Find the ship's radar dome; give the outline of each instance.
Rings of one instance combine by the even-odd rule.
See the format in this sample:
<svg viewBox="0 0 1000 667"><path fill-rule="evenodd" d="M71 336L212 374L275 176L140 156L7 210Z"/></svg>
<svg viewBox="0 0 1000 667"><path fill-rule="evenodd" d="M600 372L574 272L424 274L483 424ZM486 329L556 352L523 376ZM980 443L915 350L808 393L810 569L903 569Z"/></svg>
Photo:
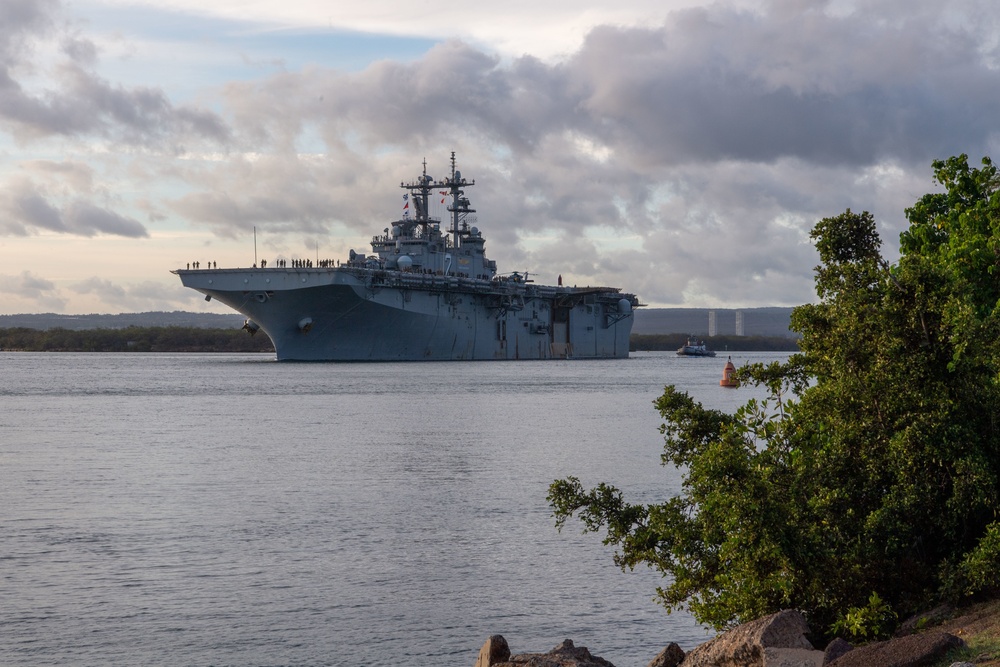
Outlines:
<svg viewBox="0 0 1000 667"><path fill-rule="evenodd" d="M619 300L618 305L619 313L624 314L628 314L632 312L632 305L630 300L624 298Z"/></svg>
<svg viewBox="0 0 1000 667"><path fill-rule="evenodd" d="M479 236L479 230L476 226L472 226L470 230L472 236Z"/></svg>
<svg viewBox="0 0 1000 667"><path fill-rule="evenodd" d="M412 258L406 255L402 255L396 261L398 269L402 271L408 271L412 266Z"/></svg>

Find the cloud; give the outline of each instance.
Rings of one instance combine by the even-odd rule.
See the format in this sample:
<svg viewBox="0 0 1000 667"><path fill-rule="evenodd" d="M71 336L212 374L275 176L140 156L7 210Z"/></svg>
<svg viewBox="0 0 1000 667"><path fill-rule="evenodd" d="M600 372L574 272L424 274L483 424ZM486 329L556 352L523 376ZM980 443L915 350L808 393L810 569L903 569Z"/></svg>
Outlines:
<svg viewBox="0 0 1000 667"><path fill-rule="evenodd" d="M12 287L12 292L18 296L36 298L43 294L52 292L56 289L54 283L34 275L26 271L11 281Z"/></svg>
<svg viewBox="0 0 1000 667"><path fill-rule="evenodd" d="M88 236L98 233L130 237L144 237L149 236L144 226L138 222L97 206L85 201L74 201L69 204L64 214L68 227L73 233Z"/></svg>
<svg viewBox="0 0 1000 667"><path fill-rule="evenodd" d="M355 75L317 68L227 87L226 99L238 129L286 151L312 126L334 154L347 146L375 151L385 146L418 148L455 142L500 145L520 162L543 149L561 148L563 133L607 149L616 168L648 170L648 178L661 179L667 170L688 165L735 161L763 165L790 158L819 167L861 168L893 162L924 166L959 149L995 144L996 128L989 114L980 111L1000 105L1000 70L991 66L983 36L966 27L952 28L948 39L940 39L945 10L902 26L885 22L881 13L830 14L814 3L772 3L766 12L739 11L720 5L674 12L662 26L635 28L601 27L590 32L580 51L555 66L525 56L508 63L459 41L441 44L416 63L381 62ZM554 164L564 155L549 153Z"/></svg>
<svg viewBox="0 0 1000 667"><path fill-rule="evenodd" d="M325 31L334 35L353 34L375 35L396 40L414 38L442 41L458 38L511 58L529 53L548 59L559 58L578 49L582 38L593 26L602 24L629 25L657 21L674 9L699 4L701 0L631 0L615 3L598 0L551 0L541 3L524 0L508 0L503 3L477 3L464 5L459 12L448 0L425 0L418 4L396 0L372 0L362 3L339 3L333 12L329 3L318 0L297 0L293 2L218 0L208 3L197 0L171 0L169 7L195 24L214 21L243 22L244 30L258 33L270 31L308 32ZM102 5L116 5L122 9L161 8L165 4L157 0L103 0ZM757 0L738 0L741 4L755 5Z"/></svg>
<svg viewBox="0 0 1000 667"><path fill-rule="evenodd" d="M727 160L769 162L792 156L814 164L856 166L887 160L927 163L954 145L989 142L996 130L988 114L977 113L1000 103L1000 72L982 57L983 39L970 28L941 29L946 9L923 22L887 23L877 9L840 16L825 13L823 3L772 3L768 12L739 12L717 5L674 13L662 27L625 29L606 26L593 31L567 66L591 129L606 143L624 147L648 165Z"/></svg>
<svg viewBox="0 0 1000 667"><path fill-rule="evenodd" d="M904 21L889 6L862 4L838 13L823 3L771 2L751 11L718 4L671 13L661 25L594 28L578 52L555 64L528 57L505 61L463 42L444 42L413 63L380 62L357 74L313 68L226 87L225 97L235 130L274 146L286 168L216 168L211 189L191 192L173 205L191 219L229 228L252 219L257 225L304 229L340 218L369 221L379 213L367 202L390 195L393 184L383 174L412 174L414 156L431 155L434 173L441 173L447 149L457 149L468 174L480 178L472 199L491 221L482 226L500 266L521 266L527 257L548 268L557 253L579 280L601 281L616 277L660 302L806 301L811 297L810 271L815 262L807 234L817 219L849 208L875 210L891 238L903 227L902 210L930 186L930 161L961 152L986 153L996 145L996 127L986 109L1000 107L1000 70L992 64L996 46L973 18L976 2L937 7L919 2ZM640 248L616 255L582 239L588 230L608 227L641 236ZM533 249L521 240L542 227L561 238L558 248ZM304 162L292 157L294 146L308 135L324 158ZM358 167L352 178L337 167L345 162Z"/></svg>
<svg viewBox="0 0 1000 667"><path fill-rule="evenodd" d="M95 276L60 287L54 282L28 270L16 275L0 275L0 279L8 286L8 312L63 312L69 304L81 309L76 312L142 312L162 310L211 310L199 295L179 288L174 283L166 284L150 280L133 283L119 283Z"/></svg>
<svg viewBox="0 0 1000 667"><path fill-rule="evenodd" d="M56 20L62 6L54 0L5 0L0 6L0 126L21 143L44 138L94 136L134 145L166 145L182 151L187 142L226 142L231 138L224 122L215 112L186 105L174 106L162 90L148 86L128 88L112 84L98 76L92 67L97 63L98 49L92 41L78 34ZM62 44L55 52L46 51L47 41L55 38Z"/></svg>
<svg viewBox="0 0 1000 667"><path fill-rule="evenodd" d="M53 70L52 77L56 90L30 92L10 78L0 80L0 122L21 142L55 136L97 136L128 144L143 145L174 144L176 150L183 152L184 141L198 140L229 141L228 130L220 118L212 112L195 108L173 106L163 91L150 87L126 88L112 85L75 63L65 63Z"/></svg>
<svg viewBox="0 0 1000 667"><path fill-rule="evenodd" d="M142 312L186 305L188 295L161 283L149 281L131 284L119 284L97 276L93 276L85 280L72 284L69 289L77 295L93 297L104 306L106 312Z"/></svg>
<svg viewBox="0 0 1000 667"><path fill-rule="evenodd" d="M103 55L97 41L62 19L55 1L18 0L0 7L0 131L54 159L23 159L0 183L0 234L28 236L39 231L143 238L154 228L206 229L221 240L244 238L252 227L288 246L327 234L361 245L401 214L399 185L426 170L436 178L446 175L452 150L464 175L477 183L468 190L490 255L504 271L528 269L547 282L561 274L572 283L621 285L657 305L765 305L802 303L813 298L811 272L817 260L807 234L818 219L847 209L873 211L891 255L895 236L906 226L902 210L932 187L930 161L964 152L976 159L997 149L999 134L990 110L1000 107L999 13L991 3L972 0L949 2L756 0L691 6L627 5L628 20L588 14L576 45L556 58L495 48L480 38L443 40L420 57L405 61L380 60L358 71L311 65L258 78L232 78L203 93L212 106L178 105L168 89L149 85L125 86L98 74ZM137 293L94 284L90 293L138 300ZM546 7L547 19L566 27L566 5Z"/></svg>
<svg viewBox="0 0 1000 667"><path fill-rule="evenodd" d="M62 297L58 289L54 283L36 275L29 271L24 271L17 275L0 276L7 287L8 294L15 300L32 303L36 308L40 306L42 310L61 311L66 305L66 299Z"/></svg>
<svg viewBox="0 0 1000 667"><path fill-rule="evenodd" d="M72 164L59 164L42 161L28 166L27 171L41 172L48 175L49 185L39 183L22 173L0 183L0 235L24 236L41 231L46 231L87 237L103 234L135 238L149 236L146 228L137 221L95 204L86 197L94 194L91 171L84 166Z"/></svg>

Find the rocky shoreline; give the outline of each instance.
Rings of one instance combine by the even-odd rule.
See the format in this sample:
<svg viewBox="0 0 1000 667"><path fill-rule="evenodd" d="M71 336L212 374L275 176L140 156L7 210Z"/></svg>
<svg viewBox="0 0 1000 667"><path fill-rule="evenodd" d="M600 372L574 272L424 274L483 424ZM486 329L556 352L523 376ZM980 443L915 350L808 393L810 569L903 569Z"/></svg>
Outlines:
<svg viewBox="0 0 1000 667"><path fill-rule="evenodd" d="M811 644L809 627L799 611L785 610L739 626L686 652L674 643L669 643L646 667L931 667L940 663L954 650L967 647L965 638L981 632L992 637L1000 634L1000 601L958 615L950 608L938 609L905 622L895 638L855 647L842 639L836 639L821 649ZM512 654L504 636L494 635L487 639L480 652L474 667L615 667L612 663L567 639L547 653L530 653ZM1000 655L986 653L975 658L975 662L953 662L950 667L1000 666ZM923 626L932 624L934 628L917 631Z"/></svg>

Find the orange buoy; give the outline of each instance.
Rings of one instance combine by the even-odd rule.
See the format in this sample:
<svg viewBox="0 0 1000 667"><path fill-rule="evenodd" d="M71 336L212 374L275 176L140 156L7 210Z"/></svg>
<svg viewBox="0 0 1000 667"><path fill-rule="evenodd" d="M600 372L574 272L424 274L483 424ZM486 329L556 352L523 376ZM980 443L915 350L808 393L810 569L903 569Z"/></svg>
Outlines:
<svg viewBox="0 0 1000 667"><path fill-rule="evenodd" d="M733 377L736 370L730 356L724 368L722 378L719 383L722 387L738 387L739 383Z"/></svg>

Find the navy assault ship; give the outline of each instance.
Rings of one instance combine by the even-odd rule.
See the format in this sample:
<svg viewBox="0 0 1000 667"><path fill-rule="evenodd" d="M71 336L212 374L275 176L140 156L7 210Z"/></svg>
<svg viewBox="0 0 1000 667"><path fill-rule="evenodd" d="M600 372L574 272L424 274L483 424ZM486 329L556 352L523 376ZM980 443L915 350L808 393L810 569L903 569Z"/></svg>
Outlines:
<svg viewBox="0 0 1000 667"><path fill-rule="evenodd" d="M176 269L183 284L219 301L246 316L244 327L251 335L262 329L272 340L278 360L327 361L490 360L577 358L627 358L634 308L640 305L636 296L611 287L572 287L535 285L525 273L497 274L496 262L486 258L481 230L469 224L473 209L464 191L476 183L465 179L456 168L452 152L450 176L437 182L427 174L425 161L422 175L414 183L400 183L414 212L395 221L371 242L373 255L350 252L348 261L314 266L310 260L248 268ZM428 205L434 192L449 200L450 229L441 231L441 219L429 216Z"/></svg>

